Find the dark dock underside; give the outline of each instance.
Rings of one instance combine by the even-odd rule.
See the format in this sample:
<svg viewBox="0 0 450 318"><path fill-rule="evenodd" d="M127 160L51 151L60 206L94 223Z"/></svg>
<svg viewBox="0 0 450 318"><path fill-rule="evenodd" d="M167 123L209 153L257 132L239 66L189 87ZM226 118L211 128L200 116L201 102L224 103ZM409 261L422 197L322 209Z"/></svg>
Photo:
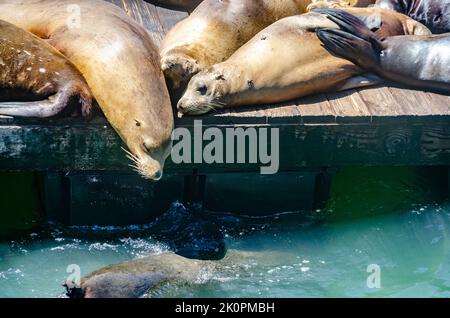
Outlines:
<svg viewBox="0 0 450 318"><path fill-rule="evenodd" d="M103 117L97 117L89 123L77 118L45 120L32 120L0 118L0 170L9 171L29 170L41 171L46 214L48 219L68 224L84 225L95 224L105 225L145 223L166 210L170 203L177 199L186 202L203 202L206 209L250 214L260 214L299 210L309 210L324 207L328 194L332 175L336 168L347 166L393 166L397 165L432 166L450 166L450 96L387 85L379 87L318 95L276 105L265 105L222 111L199 117L187 117L177 121L177 126L193 130L194 120L202 119L204 126L222 129L239 127L280 128L280 173L274 176L260 176L260 164L174 164L169 158L162 181L152 185L129 169L129 162L121 148L122 142ZM187 13L172 11L156 7L139 0L111 0L148 29L155 42L159 44L164 36L175 23L186 17ZM273 197L274 188L280 190Z"/></svg>

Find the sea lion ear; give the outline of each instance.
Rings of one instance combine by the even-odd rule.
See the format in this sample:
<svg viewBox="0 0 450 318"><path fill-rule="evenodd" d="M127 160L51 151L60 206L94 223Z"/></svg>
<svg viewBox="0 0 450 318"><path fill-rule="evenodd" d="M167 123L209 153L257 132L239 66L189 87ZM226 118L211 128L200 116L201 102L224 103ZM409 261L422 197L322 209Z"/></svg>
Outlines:
<svg viewBox="0 0 450 318"><path fill-rule="evenodd" d="M378 14L372 14L368 16L358 16L358 17L367 27L369 29L374 32L378 30L382 27L383 24L381 16Z"/></svg>
<svg viewBox="0 0 450 318"><path fill-rule="evenodd" d="M431 35L432 33L427 27L420 23L414 20L410 19L408 19L407 21L406 19L405 30L406 28L405 33L407 35Z"/></svg>

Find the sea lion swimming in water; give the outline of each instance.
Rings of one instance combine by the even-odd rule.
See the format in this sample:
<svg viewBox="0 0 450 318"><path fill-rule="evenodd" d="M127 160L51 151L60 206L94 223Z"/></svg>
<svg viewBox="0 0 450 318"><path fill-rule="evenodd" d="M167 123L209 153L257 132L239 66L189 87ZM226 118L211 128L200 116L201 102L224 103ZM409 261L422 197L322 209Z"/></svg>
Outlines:
<svg viewBox="0 0 450 318"><path fill-rule="evenodd" d="M50 117L56 115L65 109L73 98L77 98L81 106L81 113L85 118L91 114L92 100L92 94L85 80L75 66L55 49L43 40L24 30L0 19L0 115L23 117Z"/></svg>
<svg viewBox="0 0 450 318"><path fill-rule="evenodd" d="M171 29L162 42L160 50L162 68L171 86L175 89L183 88L193 75L213 65L224 61L249 40L257 33L274 22L285 17L304 13L309 9L317 7L334 6L360 5L361 0L344 1L340 0L322 0L318 1L310 0L229 0L225 1L205 0L198 6L190 16ZM363 5L374 1L361 1Z"/></svg>
<svg viewBox="0 0 450 318"><path fill-rule="evenodd" d="M142 297L146 294L168 282L180 284L187 283L194 283L202 277L203 274L215 272L216 263L211 261L191 260L169 252L163 252L165 253L153 255L123 263L108 266L96 271L82 279L80 288L68 288L68 296L74 298L135 298Z"/></svg>
<svg viewBox="0 0 450 318"><path fill-rule="evenodd" d="M323 47L315 32L316 28L338 28L338 26L323 15L315 12L286 18L278 21L262 31L233 54L227 61L213 66L207 70L199 73L192 78L184 95L178 103L178 109L181 114L199 115L218 108L281 102L308 95L322 92L339 90L344 87L349 88L349 80L353 77L362 73L361 69L347 60L333 56ZM429 34L429 30L419 23L403 15L389 10L362 8L348 8L349 11L364 19L381 36L386 36L410 34Z"/></svg>
<svg viewBox="0 0 450 318"><path fill-rule="evenodd" d="M169 156L171 148L171 135L174 123L173 112L166 84L160 67L158 51L146 30L128 16L118 7L110 3L98 0L0 0L0 18L45 39L72 62L82 74L92 91L94 96L109 122L129 148L134 167L144 177L155 180L161 179L165 160Z"/></svg>
<svg viewBox="0 0 450 318"><path fill-rule="evenodd" d="M407 15L415 20L420 22L426 26L435 34L450 32L450 0L378 0L375 5L379 7L393 10Z"/></svg>
<svg viewBox="0 0 450 318"><path fill-rule="evenodd" d="M389 37L383 40L366 27L358 18L341 10L324 9L318 11L326 15L329 19L338 24L341 30L329 29L318 30L318 35L328 50L351 61L367 71L374 72L382 77L390 80L408 84L416 87L442 91L448 93L450 92L450 34L415 36L399 36Z"/></svg>
<svg viewBox="0 0 450 318"><path fill-rule="evenodd" d="M190 259L183 257L171 252L165 252L118 264L110 265L95 271L81 280L81 286L74 286L74 282L65 282L68 297L75 298L127 298L154 297L167 284L174 286L181 286L187 284L201 284L210 281L219 275L223 276L229 274L235 276L235 272L239 270L243 271L248 270L248 264L254 263L260 260L266 261L279 258L286 253L280 252L272 252L264 253L230 250L223 259L214 261Z"/></svg>
<svg viewBox="0 0 450 318"><path fill-rule="evenodd" d="M174 10L178 10L182 11L191 12L203 1L201 0L143 0L145 1L155 5L158 6Z"/></svg>

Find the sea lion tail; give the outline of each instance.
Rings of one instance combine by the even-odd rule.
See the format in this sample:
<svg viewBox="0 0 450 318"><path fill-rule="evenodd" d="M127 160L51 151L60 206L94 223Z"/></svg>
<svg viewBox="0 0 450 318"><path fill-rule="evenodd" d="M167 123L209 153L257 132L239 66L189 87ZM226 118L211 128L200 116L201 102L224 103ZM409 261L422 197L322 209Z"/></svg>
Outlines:
<svg viewBox="0 0 450 318"><path fill-rule="evenodd" d="M379 64L379 58L380 54L383 49L383 45L376 35L357 17L342 10L332 9L318 9L313 11L324 15L325 14L327 18L336 23L341 29L334 29L328 28L318 29L316 32L319 38L327 49L338 56L345 58L351 61L364 69L371 69L375 67Z"/></svg>

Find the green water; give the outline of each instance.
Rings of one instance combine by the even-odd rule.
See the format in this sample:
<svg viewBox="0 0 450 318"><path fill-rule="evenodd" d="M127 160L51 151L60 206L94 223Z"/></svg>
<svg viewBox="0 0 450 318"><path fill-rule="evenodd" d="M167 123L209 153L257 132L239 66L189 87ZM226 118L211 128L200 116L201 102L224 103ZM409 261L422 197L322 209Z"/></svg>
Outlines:
<svg viewBox="0 0 450 318"><path fill-rule="evenodd" d="M300 213L283 214L272 218L254 220L243 218L236 218L226 239L228 248L241 255L228 262L222 271L210 275L192 285L164 289L158 296L183 297L450 297L450 204L441 198L438 190L442 185L439 180L440 172L408 170L370 171L356 169L349 172L342 172L333 186L333 197L326 209L313 212L305 222L305 215ZM52 228L51 235L30 234L25 240L0 242L0 297L58 297L64 291L60 284L67 276L66 269L69 264L79 264L83 276L103 266L128 260L165 250L165 245L130 227L129 233L133 232L132 238L122 233L113 239L79 239ZM379 266L381 288L369 288L367 284L367 267L372 264Z"/></svg>

